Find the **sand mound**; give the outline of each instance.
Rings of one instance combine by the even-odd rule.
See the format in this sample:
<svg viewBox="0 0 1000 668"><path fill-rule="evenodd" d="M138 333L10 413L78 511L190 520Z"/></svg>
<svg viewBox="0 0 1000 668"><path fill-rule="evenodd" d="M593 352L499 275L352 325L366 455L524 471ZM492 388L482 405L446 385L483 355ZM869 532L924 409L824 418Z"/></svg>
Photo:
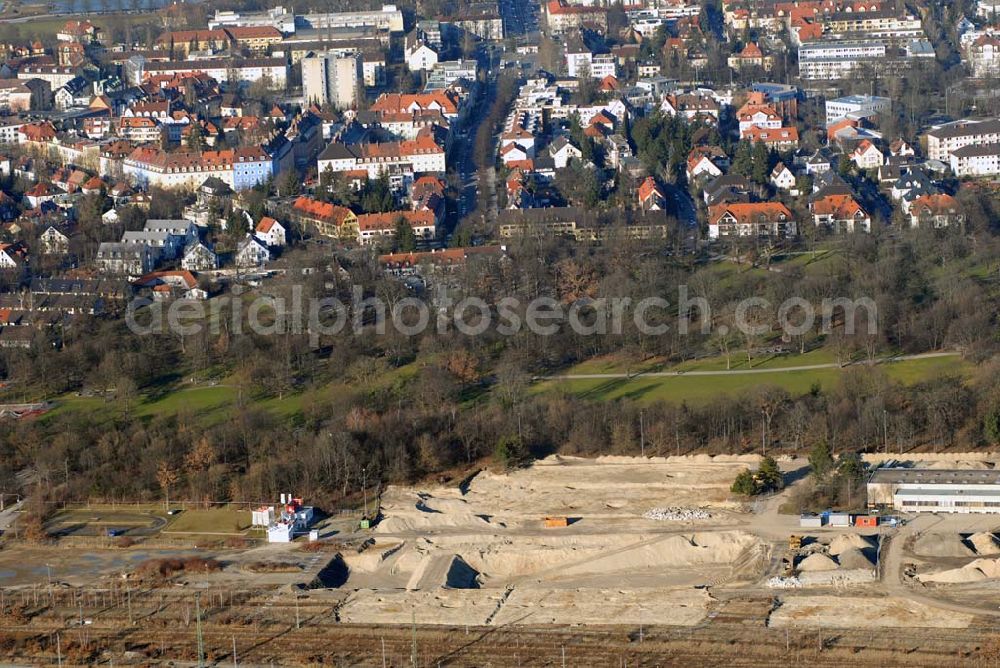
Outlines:
<svg viewBox="0 0 1000 668"><path fill-rule="evenodd" d="M987 579L986 575L982 571L977 568L970 568L967 566L960 568L947 570L934 573L924 574L919 575L918 579L923 582L938 583L968 583L980 581Z"/></svg>
<svg viewBox="0 0 1000 668"><path fill-rule="evenodd" d="M982 572L986 578L1000 578L1000 559L977 559L966 566L966 568L975 568Z"/></svg>
<svg viewBox="0 0 1000 668"><path fill-rule="evenodd" d="M798 563L797 567L800 571L807 572L816 572L838 570L838 565L829 556L819 553L815 553L803 559Z"/></svg>
<svg viewBox="0 0 1000 668"><path fill-rule="evenodd" d="M921 556L938 557L969 557L976 556L972 549L965 545L959 534L932 534L924 534L917 538L914 544L914 553Z"/></svg>
<svg viewBox="0 0 1000 668"><path fill-rule="evenodd" d="M931 462L922 462L917 465L917 468L935 469L942 470L989 470L993 468L992 464L985 461L964 461L940 460Z"/></svg>
<svg viewBox="0 0 1000 668"><path fill-rule="evenodd" d="M978 555L989 555L1000 554L1000 542L994 534L989 532L981 532L972 534L968 537L966 542L970 544Z"/></svg>
<svg viewBox="0 0 1000 668"><path fill-rule="evenodd" d="M849 533L845 534L841 534L833 538L829 546L829 554L836 556L850 549L863 550L873 548L873 543L867 538L858 534Z"/></svg>
<svg viewBox="0 0 1000 668"><path fill-rule="evenodd" d="M1000 559L977 559L962 567L918 576L920 580L925 582L948 583L965 583L976 582L988 579L1000 578Z"/></svg>
<svg viewBox="0 0 1000 668"><path fill-rule="evenodd" d="M867 557L863 551L855 547L843 550L839 553L838 560L841 568L849 570L869 570L875 567L873 562Z"/></svg>

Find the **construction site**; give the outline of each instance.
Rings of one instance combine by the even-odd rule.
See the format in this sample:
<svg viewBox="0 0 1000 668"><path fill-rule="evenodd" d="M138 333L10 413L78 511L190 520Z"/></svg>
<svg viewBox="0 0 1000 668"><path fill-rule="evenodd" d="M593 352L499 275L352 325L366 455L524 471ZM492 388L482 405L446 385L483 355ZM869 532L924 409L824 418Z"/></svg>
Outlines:
<svg viewBox="0 0 1000 668"><path fill-rule="evenodd" d="M551 457L514 472L477 471L456 484L387 488L378 499L378 516L368 529L355 518L330 517L317 523L313 535L271 544L249 533L236 539L182 539L172 518L164 526L135 520L144 533L129 544L99 545L94 536L64 534L43 548L5 538L0 554L0 661L25 664L212 665L493 666L759 664L776 660L832 666L861 661L877 665L990 666L1000 657L996 595L1000 582L1000 549L994 515L918 515L901 524L800 527L800 516L778 512L808 465L803 459L779 461L791 485L781 492L751 502L729 492L737 473L757 465L757 457L696 456L655 459ZM943 457L917 466L961 468Z"/></svg>

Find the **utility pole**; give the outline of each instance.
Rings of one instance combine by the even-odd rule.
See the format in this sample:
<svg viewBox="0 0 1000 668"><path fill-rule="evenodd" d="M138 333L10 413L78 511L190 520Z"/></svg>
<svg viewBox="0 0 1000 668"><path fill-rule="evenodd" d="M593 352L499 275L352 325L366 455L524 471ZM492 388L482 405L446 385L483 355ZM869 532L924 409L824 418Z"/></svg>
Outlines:
<svg viewBox="0 0 1000 668"><path fill-rule="evenodd" d="M198 654L197 663L198 668L204 668L204 645L201 624L200 601L200 592L195 593L196 615L196 632L198 649L197 650Z"/></svg>
<svg viewBox="0 0 1000 668"><path fill-rule="evenodd" d="M57 658L58 666L61 668L62 664L61 657L61 643L60 636L57 632L56 636L57 652Z"/></svg>
<svg viewBox="0 0 1000 668"><path fill-rule="evenodd" d="M232 638L233 650L232 648L233 664L234 668L238 668L237 660L237 656L236 641L235 635L233 635Z"/></svg>

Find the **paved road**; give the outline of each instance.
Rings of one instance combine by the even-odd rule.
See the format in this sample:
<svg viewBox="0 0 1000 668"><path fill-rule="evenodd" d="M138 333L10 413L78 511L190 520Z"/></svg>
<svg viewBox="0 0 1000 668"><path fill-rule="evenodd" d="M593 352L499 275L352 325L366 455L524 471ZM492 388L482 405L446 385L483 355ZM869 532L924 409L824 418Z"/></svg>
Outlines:
<svg viewBox="0 0 1000 668"><path fill-rule="evenodd" d="M720 370L702 370L620 373L586 374L565 374L533 377L533 380L542 381L546 380L635 379L641 377L719 376L775 373L829 369L839 369L851 366L872 366L895 362L960 356L959 352L936 352L913 355L904 355L892 357L880 358L871 363L867 362L858 362L845 365L837 363L830 363L771 368Z"/></svg>

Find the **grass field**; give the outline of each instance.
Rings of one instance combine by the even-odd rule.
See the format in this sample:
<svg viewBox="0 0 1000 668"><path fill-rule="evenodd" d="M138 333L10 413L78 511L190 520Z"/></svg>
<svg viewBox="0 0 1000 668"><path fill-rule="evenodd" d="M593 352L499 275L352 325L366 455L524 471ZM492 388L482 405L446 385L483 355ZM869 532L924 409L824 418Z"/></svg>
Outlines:
<svg viewBox="0 0 1000 668"><path fill-rule="evenodd" d="M762 365L762 368L775 368L775 373L745 374L710 376L642 377L627 379L583 379L543 381L535 385L534 392L560 391L595 400L609 400L629 398L645 402L665 401L677 403L702 404L721 395L734 395L764 385L780 386L794 396L806 394L815 386L828 390L835 386L845 370L836 368L799 371L779 371L781 367L827 363L821 350L814 354L776 358L769 363L775 366ZM891 379L906 384L911 384L946 373L966 373L972 368L957 358L947 357L889 363L880 366ZM725 368L725 360L711 359L698 364L693 363L684 370ZM602 373L593 369L593 365L580 365L584 370L574 367L565 371L566 374Z"/></svg>
<svg viewBox="0 0 1000 668"><path fill-rule="evenodd" d="M168 533L211 534L224 534L243 535L250 529L251 513L247 510L242 510L223 508L213 508L211 509L186 509L174 516L164 530Z"/></svg>

